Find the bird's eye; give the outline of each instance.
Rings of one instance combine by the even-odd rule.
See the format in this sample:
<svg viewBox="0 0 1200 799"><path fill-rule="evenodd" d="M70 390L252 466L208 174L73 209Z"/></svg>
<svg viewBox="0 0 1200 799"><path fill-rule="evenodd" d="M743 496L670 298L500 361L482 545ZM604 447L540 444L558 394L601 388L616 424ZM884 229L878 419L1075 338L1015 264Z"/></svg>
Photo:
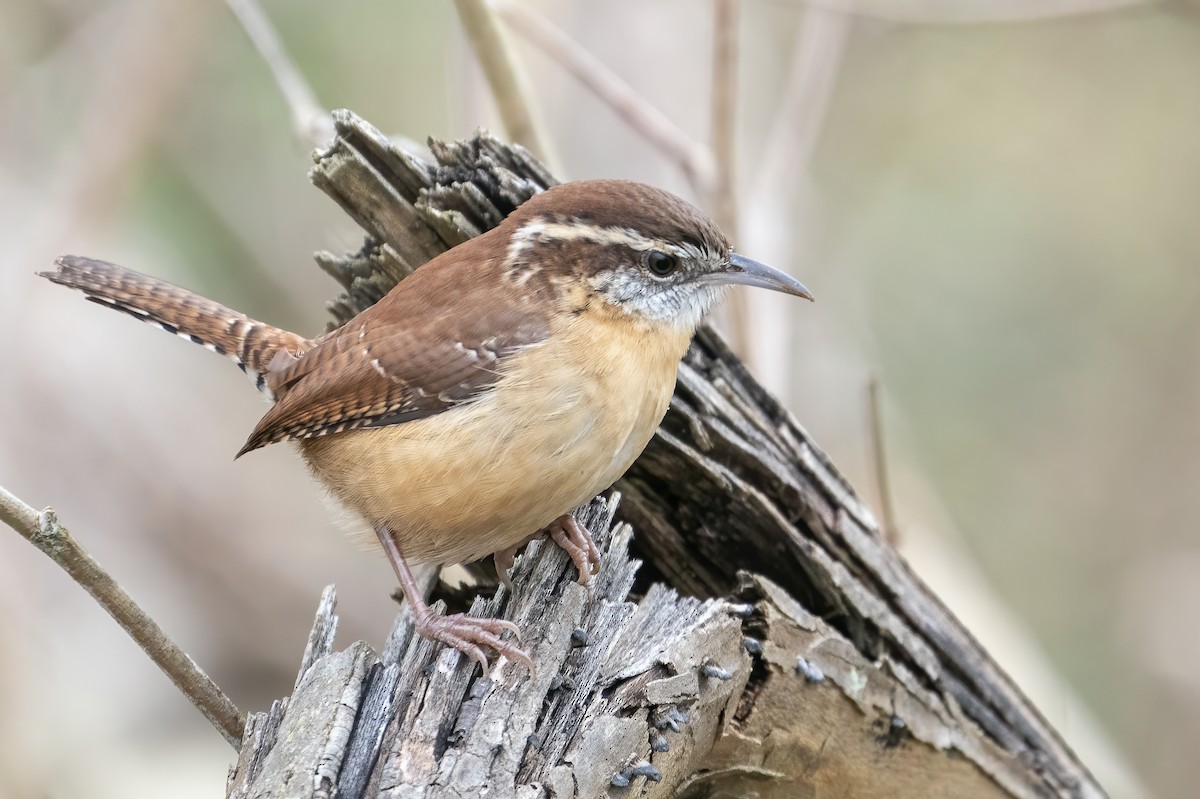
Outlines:
<svg viewBox="0 0 1200 799"><path fill-rule="evenodd" d="M678 259L674 256L662 251L652 250L647 253L644 258L646 266L652 274L662 277L668 276L677 270L678 266Z"/></svg>

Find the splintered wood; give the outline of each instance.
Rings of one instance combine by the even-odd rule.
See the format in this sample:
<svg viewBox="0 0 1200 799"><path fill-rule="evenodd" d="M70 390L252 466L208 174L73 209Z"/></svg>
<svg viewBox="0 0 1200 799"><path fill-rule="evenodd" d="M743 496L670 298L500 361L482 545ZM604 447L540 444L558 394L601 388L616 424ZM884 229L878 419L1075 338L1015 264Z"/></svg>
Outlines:
<svg viewBox="0 0 1200 799"><path fill-rule="evenodd" d="M332 590L323 599L293 695L249 718L243 748L229 779L229 797L579 797L920 797L1103 797L1103 791L1037 711L884 539L867 508L798 424L758 385L715 333L705 328L684 360L671 410L651 445L619 485L623 523L613 523L617 500L597 500L580 512L604 553L601 572L587 590L575 583L576 571L560 549L536 541L516 563L513 595L476 600L472 612L517 622L537 666L533 674L501 658L486 676L459 654L416 637L403 610L380 654L361 642L335 652ZM529 154L482 133L465 142L431 144L435 164L404 152L348 111L333 114L338 138L318 155L311 176L368 234L361 250L343 257L321 252L316 259L346 290L329 307L337 325L371 304L412 270L443 250L493 226L521 202L555 181Z"/></svg>
<svg viewBox="0 0 1200 799"><path fill-rule="evenodd" d="M588 590L576 583L574 566L560 549L538 541L518 560L513 574L516 596L477 600L471 612L488 616L499 612L520 625L538 668L531 674L518 664L501 659L487 676L455 652L413 635L410 619L402 614L381 656L361 642L342 652L332 652L325 631L335 625L332 602L323 602L312 640L321 642L314 658L306 658L293 694L279 710L255 715L229 785L229 796L331 796L336 786L337 796L428 797L505 796L559 796L599 796L618 785L647 784L649 795L666 796L698 770L722 731L720 719L731 719L751 673L752 658L743 645L742 621L747 607L721 599L697 601L658 585L637 604L628 600L638 564L629 558L630 526L611 522L617 499L595 501L580 514L605 552L602 569Z"/></svg>

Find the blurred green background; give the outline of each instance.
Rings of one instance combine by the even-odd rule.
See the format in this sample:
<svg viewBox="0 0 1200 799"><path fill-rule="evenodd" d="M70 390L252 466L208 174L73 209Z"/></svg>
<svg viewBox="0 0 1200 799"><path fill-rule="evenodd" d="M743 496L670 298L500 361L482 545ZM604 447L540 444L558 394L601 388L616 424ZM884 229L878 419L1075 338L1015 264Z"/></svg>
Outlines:
<svg viewBox="0 0 1200 799"><path fill-rule="evenodd" d="M867 379L880 377L901 550L1023 686L1115 797L1192 796L1200 775L1200 548L1195 507L1200 481L1200 17L1193 3L1088 3L1083 0L823 3L745 0L740 5L737 188L740 250L793 272L819 297L812 307L752 296L748 358L876 507L866 408ZM311 262L312 250L356 248L360 233L305 177L309 152L269 71L227 6L214 0L6 0L0 10L0 313L0 483L36 506L52 504L76 535L246 710L287 694L322 585L340 585L343 644L361 636L378 645L390 624L390 570L340 536L299 463L283 446L230 462L264 406L226 363L33 277L63 251L93 255L166 277L276 324L313 334L336 287ZM0 796L219 796L232 752L105 615L53 565L14 534L0 534ZM273 0L262 5L324 108L349 107L387 132L417 141L501 128L487 88L450 2ZM710 140L712 6L685 0L532 3L696 140ZM680 170L546 55L515 34L510 37L562 177L634 177L693 196Z"/></svg>

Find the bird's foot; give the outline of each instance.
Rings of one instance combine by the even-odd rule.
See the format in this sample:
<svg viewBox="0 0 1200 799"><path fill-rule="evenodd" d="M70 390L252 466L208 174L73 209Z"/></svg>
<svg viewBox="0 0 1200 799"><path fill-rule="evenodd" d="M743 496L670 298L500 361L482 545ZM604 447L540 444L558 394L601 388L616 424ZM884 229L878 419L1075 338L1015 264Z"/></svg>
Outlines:
<svg viewBox="0 0 1200 799"><path fill-rule="evenodd" d="M580 585L587 585L593 576L599 572L600 564L600 554L588 530L578 523L571 514L564 514L546 528L547 533L557 546L565 550L578 570Z"/></svg>
<svg viewBox="0 0 1200 799"><path fill-rule="evenodd" d="M512 588L510 573L513 566L517 551L530 541L542 534L539 532L512 546L493 553L493 560L497 577L511 596Z"/></svg>
<svg viewBox="0 0 1200 799"><path fill-rule="evenodd" d="M521 545L516 545L493 553L493 558L494 566L498 580L505 588L510 595L512 591L512 584L510 576L510 572L514 564L516 552Z"/></svg>
<svg viewBox="0 0 1200 799"><path fill-rule="evenodd" d="M415 628L418 634L426 638L438 641L463 653L480 664L486 675L490 665L482 647L489 647L499 654L524 665L532 672L533 662L525 650L501 637L506 632L511 632L521 642L519 627L511 621L492 618L478 618L459 613L447 615L438 615L425 605L424 613L414 614Z"/></svg>
<svg viewBox="0 0 1200 799"><path fill-rule="evenodd" d="M482 647L489 647L501 655L523 664L533 673L534 668L532 660L524 650L502 638L504 633L511 631L520 643L521 639L519 627L512 622L500 619L471 617L464 614L441 615L434 612L425 601L422 591L415 579L390 526L381 522L375 529L379 540L395 571L414 622L415 632L423 637L443 643L463 653L478 662L486 674L490 665Z"/></svg>

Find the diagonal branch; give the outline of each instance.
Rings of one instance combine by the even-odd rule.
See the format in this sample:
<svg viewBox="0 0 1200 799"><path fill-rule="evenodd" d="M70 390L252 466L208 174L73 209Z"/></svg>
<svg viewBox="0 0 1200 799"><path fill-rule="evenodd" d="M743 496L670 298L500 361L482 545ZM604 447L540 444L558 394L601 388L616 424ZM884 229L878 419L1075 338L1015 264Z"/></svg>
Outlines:
<svg viewBox="0 0 1200 799"><path fill-rule="evenodd" d="M1109 11L1134 5L1147 4L1152 0L816 0L808 6L836 12L895 22L915 24L970 24L1042 20Z"/></svg>
<svg viewBox="0 0 1200 799"><path fill-rule="evenodd" d="M607 104L628 124L654 146L678 163L699 195L706 198L711 195L715 169L711 152L708 147L695 141L592 54L544 17L524 6L511 0L489 0L491 7L509 26L563 66Z"/></svg>
<svg viewBox="0 0 1200 799"><path fill-rule="evenodd" d="M715 177L711 201L711 211L719 226L733 241L737 240L736 169L736 100L738 45L738 13L741 5L738 0L714 0L713 81L711 108L712 147L715 164Z"/></svg>
<svg viewBox="0 0 1200 799"><path fill-rule="evenodd" d="M489 84L508 137L529 149L552 167L547 141L535 120L532 101L493 13L484 0L455 0L455 5L464 28Z"/></svg>
<svg viewBox="0 0 1200 799"><path fill-rule="evenodd" d="M843 51L855 18L809 5L802 10L798 38L794 46L789 71L767 135L755 158L756 166L742 205L743 228L740 235L757 256L783 268L804 266L807 276L819 280L813 259L807 257L814 238L805 228L811 222L812 192L808 168L823 127L826 110L839 72ZM745 357L757 374L761 374L767 388L786 396L796 360L786 347L793 320L782 304L774 302L774 298L748 295L751 346Z"/></svg>
<svg viewBox="0 0 1200 799"><path fill-rule="evenodd" d="M881 512L880 530L890 544L896 546L899 542L899 530L894 507L886 448L881 384L877 375L871 375L868 385L868 399L869 429L872 461Z"/></svg>
<svg viewBox="0 0 1200 799"><path fill-rule="evenodd" d="M713 19L713 59L711 113L711 133L715 172L712 190L706 202L718 225L735 245L739 240L736 168L737 70L740 1L736 0L715 0ZM730 295L724 310L726 327L734 350L744 355L750 351L749 311L745 290L735 289Z"/></svg>
<svg viewBox="0 0 1200 799"><path fill-rule="evenodd" d="M295 132L305 144L315 147L323 146L333 135L333 126L327 110L319 103L315 93L285 50L277 32L256 0L226 0L227 5L237 18L271 71L291 111Z"/></svg>
<svg viewBox="0 0 1200 799"><path fill-rule="evenodd" d="M38 511L0 486L0 520L18 532L62 568L107 611L236 750L240 748L245 719L240 711L211 679L71 536L66 528L60 525L52 509Z"/></svg>

